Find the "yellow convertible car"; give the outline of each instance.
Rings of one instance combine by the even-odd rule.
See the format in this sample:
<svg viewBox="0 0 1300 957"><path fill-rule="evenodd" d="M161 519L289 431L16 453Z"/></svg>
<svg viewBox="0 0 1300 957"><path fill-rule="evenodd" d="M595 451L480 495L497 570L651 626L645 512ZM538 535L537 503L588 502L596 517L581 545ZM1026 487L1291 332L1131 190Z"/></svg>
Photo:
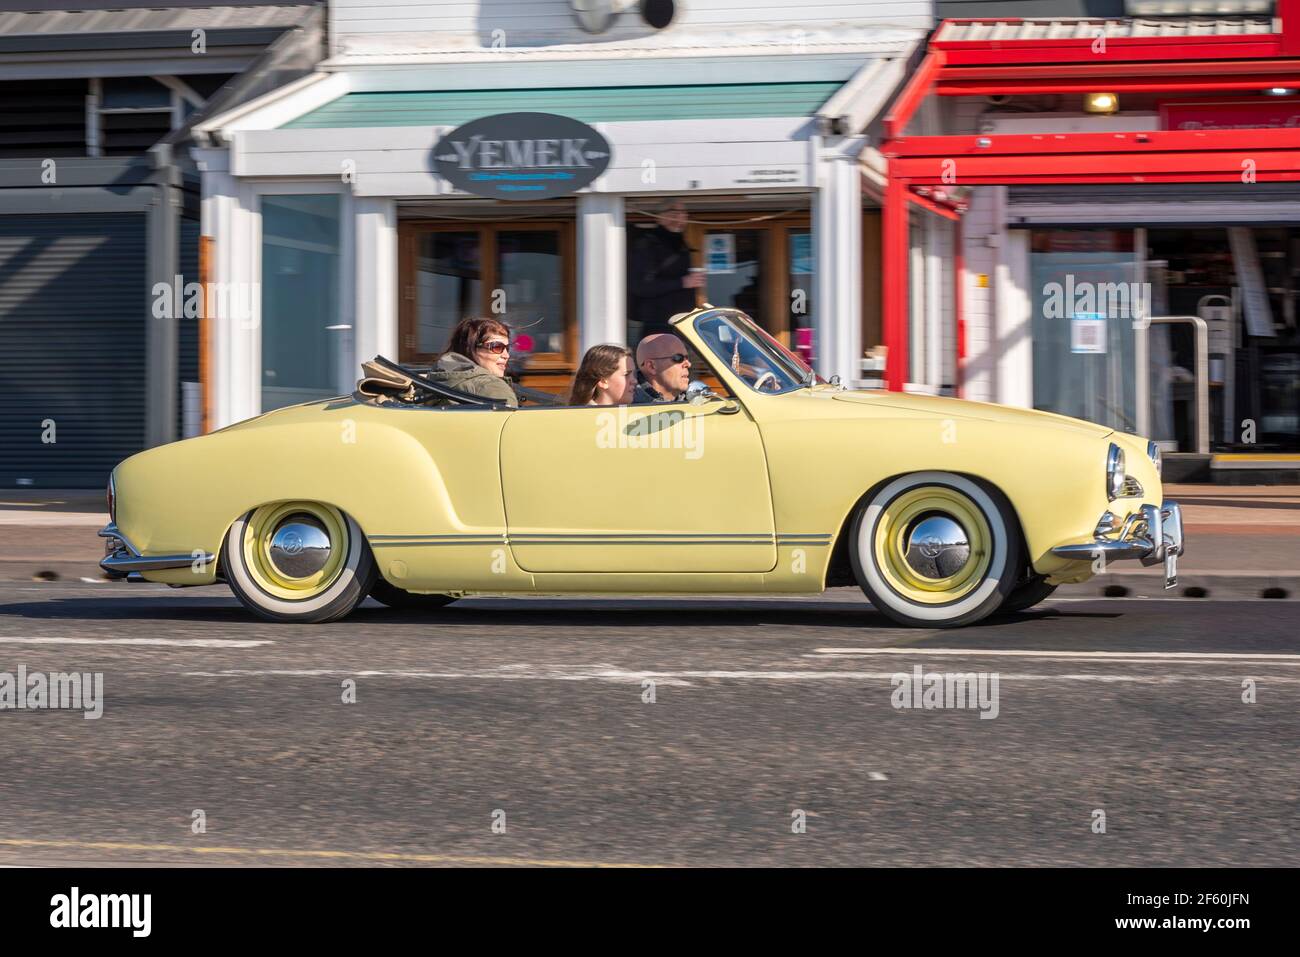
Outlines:
<svg viewBox="0 0 1300 957"><path fill-rule="evenodd" d="M858 584L878 611L904 626L949 627L1032 606L1062 583L1086 580L1116 558L1163 564L1167 587L1173 584L1184 535L1178 504L1162 500L1159 449L1144 439L1058 415L954 399L849 389L817 378L802 361L735 309L707 308L673 318L699 377L680 402L614 407L503 406L429 382L420 373L377 358L355 394L281 409L212 433L142 452L119 464L110 481L105 569L114 577L184 586L224 581L253 613L278 622L322 622L345 617L369 595L386 604L435 607L472 594L817 593L829 586Z"/></svg>

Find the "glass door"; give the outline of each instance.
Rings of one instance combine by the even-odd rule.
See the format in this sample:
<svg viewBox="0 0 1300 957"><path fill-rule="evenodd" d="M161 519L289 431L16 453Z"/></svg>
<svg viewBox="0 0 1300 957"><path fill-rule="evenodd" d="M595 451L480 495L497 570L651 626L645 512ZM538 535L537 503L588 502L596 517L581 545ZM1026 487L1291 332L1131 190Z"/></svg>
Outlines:
<svg viewBox="0 0 1300 957"><path fill-rule="evenodd" d="M1135 322L1150 312L1149 296L1135 248L1133 230L1083 229L1036 229L1031 232L1029 265L1033 360L1033 407L1091 421L1118 430L1132 432L1137 430Z"/></svg>
<svg viewBox="0 0 1300 957"><path fill-rule="evenodd" d="M340 196L336 194L262 195L261 199L261 411L338 395L340 367L350 349L351 325L340 321Z"/></svg>

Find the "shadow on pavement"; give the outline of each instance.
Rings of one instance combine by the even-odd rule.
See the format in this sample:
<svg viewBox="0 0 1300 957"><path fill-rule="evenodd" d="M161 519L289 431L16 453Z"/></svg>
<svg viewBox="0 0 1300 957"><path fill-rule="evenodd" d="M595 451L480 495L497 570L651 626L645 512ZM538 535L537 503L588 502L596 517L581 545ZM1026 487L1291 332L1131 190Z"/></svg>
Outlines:
<svg viewBox="0 0 1300 957"><path fill-rule="evenodd" d="M801 600L651 599L563 597L478 598L435 609L393 609L369 600L344 621L327 625L272 626L243 609L231 595L210 601L142 595L128 598L58 597L0 604L0 619L135 622L166 622L240 624L297 629L310 627L346 630L349 626L385 624L436 624L446 626L513 626L631 628L640 630L658 628L698 630L752 626L800 626L907 632L864 601ZM1084 612L1049 608L993 616L974 626L943 632L947 634L973 633L986 626L1013 627L1048 620L1118 618L1122 612ZM918 636L934 630L915 629Z"/></svg>

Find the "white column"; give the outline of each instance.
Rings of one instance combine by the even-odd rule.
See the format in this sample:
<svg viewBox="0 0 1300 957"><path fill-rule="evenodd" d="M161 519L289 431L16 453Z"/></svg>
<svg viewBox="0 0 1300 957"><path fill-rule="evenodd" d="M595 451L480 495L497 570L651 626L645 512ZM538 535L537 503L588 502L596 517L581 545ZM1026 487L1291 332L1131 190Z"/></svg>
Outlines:
<svg viewBox="0 0 1300 957"><path fill-rule="evenodd" d="M838 374L846 386L861 378L862 224L860 173L856 154L846 150L821 152L818 162L817 189L814 211L813 229L816 252L816 294L813 306L815 369L824 379Z"/></svg>
<svg viewBox="0 0 1300 957"><path fill-rule="evenodd" d="M1002 255L997 267L995 318L997 403L1030 408L1033 404L1032 335L1032 291L1029 286L1029 230L1007 229L1003 233Z"/></svg>
<svg viewBox="0 0 1300 957"><path fill-rule="evenodd" d="M256 269L256 222L247 204L251 201L247 188L228 172L228 153L217 150L195 150L202 172L201 233L212 241L206 322L211 352L211 375L212 417L209 425L213 431L259 413L260 331L260 286Z"/></svg>
<svg viewBox="0 0 1300 957"><path fill-rule="evenodd" d="M378 354L397 361L399 349L398 318L398 245L396 203L392 199L356 197L354 201L355 237L354 249L355 265L355 310L353 371L359 376L359 364Z"/></svg>
<svg viewBox="0 0 1300 957"><path fill-rule="evenodd" d="M581 355L591 346L602 343L625 343L627 335L626 294L626 235L623 196L586 192L578 197L577 214L579 349Z"/></svg>

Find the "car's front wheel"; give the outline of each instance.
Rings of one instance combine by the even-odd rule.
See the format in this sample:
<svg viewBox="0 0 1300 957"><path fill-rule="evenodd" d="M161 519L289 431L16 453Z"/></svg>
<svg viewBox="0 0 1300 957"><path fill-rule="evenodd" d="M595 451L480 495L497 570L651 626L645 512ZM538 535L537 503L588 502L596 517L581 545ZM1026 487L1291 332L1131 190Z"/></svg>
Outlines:
<svg viewBox="0 0 1300 957"><path fill-rule="evenodd" d="M232 591L247 608L267 621L317 623L339 619L350 613L369 593L377 573L372 553L358 525L351 517L331 506L301 500L268 504L247 512L233 523L224 541L220 561Z"/></svg>
<svg viewBox="0 0 1300 957"><path fill-rule="evenodd" d="M954 627L974 623L995 612L1014 589L1022 562L1021 536L1016 515L998 491L968 477L952 473L929 471L906 475L886 483L861 506L851 527L850 553L856 578L874 607L899 624L914 627Z"/></svg>

